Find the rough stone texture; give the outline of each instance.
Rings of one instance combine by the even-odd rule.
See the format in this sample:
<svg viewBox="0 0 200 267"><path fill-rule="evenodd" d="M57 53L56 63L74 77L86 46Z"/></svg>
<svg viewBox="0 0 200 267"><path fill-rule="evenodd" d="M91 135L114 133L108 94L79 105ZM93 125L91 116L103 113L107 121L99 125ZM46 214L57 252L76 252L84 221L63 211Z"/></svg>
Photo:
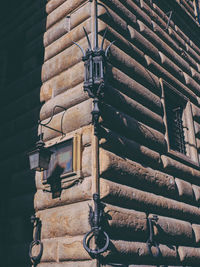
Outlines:
<svg viewBox="0 0 200 267"><path fill-rule="evenodd" d="M101 179L101 195L104 200L104 197L106 202L113 204L115 203L120 206L127 208L131 208L143 211L146 211L148 208L148 212L159 214L163 216L167 213L170 217L179 219L187 221L192 221L198 223L200 216L200 212L198 208L184 203L180 202L154 194L146 192L133 188L116 183L109 181Z"/></svg>
<svg viewBox="0 0 200 267"><path fill-rule="evenodd" d="M188 198L189 201L193 201L194 199L194 195L192 185L190 183L177 178L175 180L177 187L180 198L180 199L184 200L185 199L187 200Z"/></svg>
<svg viewBox="0 0 200 267"><path fill-rule="evenodd" d="M200 225L194 224L193 223L192 227L194 234L196 243L199 245L200 243Z"/></svg>
<svg viewBox="0 0 200 267"><path fill-rule="evenodd" d="M61 192L61 196L58 198L52 199L52 193L50 192L46 192L42 190L37 190L37 193L35 194L34 201L35 210L41 210L53 207L66 205L69 204L82 201L91 199L92 198L91 189L91 185L92 183L91 178L85 178L83 181L76 185L70 188L66 189Z"/></svg>
<svg viewBox="0 0 200 267"><path fill-rule="evenodd" d="M178 220L167 217L158 216L158 220L155 223L154 229L154 233L157 237L157 240L166 244L170 243L171 244L183 244L187 245L193 243L193 236L192 225L189 223L185 221ZM149 218L153 218L153 214L149 214Z"/></svg>
<svg viewBox="0 0 200 267"><path fill-rule="evenodd" d="M184 264L199 264L200 256L199 257L200 248L186 247L182 247L181 245L178 249L179 257L180 257L180 261Z"/></svg>
<svg viewBox="0 0 200 267"><path fill-rule="evenodd" d="M124 184L125 183L141 188L146 188L150 187L152 191L161 193L165 195L171 195L175 196L176 191L175 190L175 182L173 177L164 173L154 170L150 168L146 168L143 166L133 161L126 160L112 153L105 150L101 150L100 155L100 172L101 176L106 177L110 179L114 179L116 181L120 181Z"/></svg>
<svg viewBox="0 0 200 267"><path fill-rule="evenodd" d="M114 40L117 40L111 48L106 71L108 84L105 89L104 102L101 106L100 159L100 181L101 197L105 204L106 220L105 227L111 238L109 250L104 254L105 266L112 266L111 262L144 266L198 266L200 239L199 221L200 215L199 206L200 198L199 167L167 155L167 147L163 117L161 78L168 82L191 101L196 135L192 143L200 147L199 135L200 53L197 34L199 30L194 18L192 1L158 1L154 3L150 0L101 0L105 7L98 6L99 41L101 42L105 28L108 27L104 48ZM42 239L44 250L39 267L60 266L71 267L97 267L97 261L91 259L84 249L82 243L84 233L89 230L88 213L94 191L95 158L94 139L92 135L92 101L83 90L84 68L81 51L73 42L77 42L87 50L88 44L83 31L83 25L93 43L94 15L93 2L84 0L34 0L25 0L15 6L14 1L7 11L2 13L1 23L0 84L2 90L0 147L2 152L0 156L1 177L0 214L2 219L0 223L1 235L0 246L2 255L9 253L5 263L1 262L4 267L26 267L30 265L28 258L28 248L32 238L32 227L29 221L30 215L35 212L42 220ZM50 126L60 129L63 117L63 129L66 134L65 138L72 137L74 133L82 135L82 168L79 182L63 189L59 198L44 190L41 174L28 171L27 153L37 140L37 122L40 117L44 123L48 121L55 105L64 106L68 111L57 110ZM162 254L156 261L149 253L146 244L149 234L146 217L156 213L159 217L153 229ZM43 127L45 142L48 147L62 140L63 136ZM170 21L167 12L172 2L174 11ZM156 247L151 247L154 255ZM40 102L45 102L41 109ZM37 252L38 246L33 251Z"/></svg>
<svg viewBox="0 0 200 267"><path fill-rule="evenodd" d="M134 262L135 263L140 263L142 258L143 263L151 264L151 263L156 260L150 255L149 254L148 249L146 243L133 242L129 242L118 240L120 241L114 241L115 240L111 241L112 246L109 251L104 254L108 254L104 256L107 261L121 262L130 264ZM169 247L164 245L160 245L159 247L162 255L162 260L159 260L160 263L164 262L168 262L169 260L172 262L176 262L177 260L177 252L175 247ZM155 247L152 247L152 254L156 253Z"/></svg>

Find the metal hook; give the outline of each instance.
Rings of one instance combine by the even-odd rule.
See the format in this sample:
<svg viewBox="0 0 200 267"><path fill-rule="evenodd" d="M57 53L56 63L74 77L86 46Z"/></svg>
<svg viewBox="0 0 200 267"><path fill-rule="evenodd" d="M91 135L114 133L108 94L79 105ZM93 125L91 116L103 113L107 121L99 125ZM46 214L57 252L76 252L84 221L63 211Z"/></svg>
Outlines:
<svg viewBox="0 0 200 267"><path fill-rule="evenodd" d="M90 249L88 245L86 244L88 243L87 240L91 233L93 237L95 234L96 229L94 228L90 230L84 237L83 241L83 245L85 249L92 257L96 257L100 254L106 251L108 248L110 241L108 234L104 231L101 231L106 239L105 245L101 248L95 249Z"/></svg>
<svg viewBox="0 0 200 267"><path fill-rule="evenodd" d="M159 245L158 244L154 239L154 233L153 226L153 222L157 221L158 219L157 215L153 215L153 218L147 218L148 223L149 227L149 230L150 234L148 239L147 242L146 242L149 253L151 255L156 258L158 258L161 252L160 251ZM153 246L156 247L156 251L157 249L155 256L152 252L151 249Z"/></svg>
<svg viewBox="0 0 200 267"><path fill-rule="evenodd" d="M83 54L83 57L87 56L86 55L84 49L77 43L73 41L72 41L74 44L78 46Z"/></svg>
<svg viewBox="0 0 200 267"><path fill-rule="evenodd" d="M52 121L54 114L55 116L55 110L56 108L60 108L64 110L65 112L66 110L67 109L63 107L58 105L55 105L52 111L51 117L50 118L46 123L42 123L40 119L38 122L38 124L45 127L60 133L63 135L65 135L63 132L62 126L62 122L64 114L62 115L61 122L61 130L58 130L53 128L49 126L46 126Z"/></svg>
<svg viewBox="0 0 200 267"><path fill-rule="evenodd" d="M101 226L103 215L103 207L104 207L100 201L100 199L99 194L95 193L93 196L94 204L94 210L89 206L90 207L89 216L89 223L91 227L91 229L84 237L83 241L83 245L85 249L92 257L96 257L100 254L106 251L108 248L110 241L108 234L104 231L102 230ZM90 240L91 240L94 235L96 247L95 249L91 249L89 246ZM103 241L102 240L105 242L102 248L99 248L99 241Z"/></svg>
<svg viewBox="0 0 200 267"><path fill-rule="evenodd" d="M108 53L108 52L111 47L116 41L114 39L114 41L110 43L110 44L106 49L105 53L105 57L107 57Z"/></svg>
<svg viewBox="0 0 200 267"><path fill-rule="evenodd" d="M101 48L99 49L103 50L104 43L105 39L108 29L107 26L104 32L103 39L102 38Z"/></svg>
<svg viewBox="0 0 200 267"><path fill-rule="evenodd" d="M169 27L170 22L172 17L173 11L168 11L170 12L166 13L167 17L169 13L168 21L165 29L166 31Z"/></svg>
<svg viewBox="0 0 200 267"><path fill-rule="evenodd" d="M87 32L84 26L83 29L88 42L90 52L92 50L91 43Z"/></svg>

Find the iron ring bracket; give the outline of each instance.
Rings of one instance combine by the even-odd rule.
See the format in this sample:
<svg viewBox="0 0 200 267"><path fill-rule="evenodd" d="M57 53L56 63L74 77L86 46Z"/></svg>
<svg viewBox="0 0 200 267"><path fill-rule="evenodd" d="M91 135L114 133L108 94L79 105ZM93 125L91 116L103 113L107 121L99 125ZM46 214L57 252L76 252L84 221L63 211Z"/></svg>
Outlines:
<svg viewBox="0 0 200 267"><path fill-rule="evenodd" d="M158 258L160 254L160 250L159 245L155 242L150 242L148 239L147 244L147 246L149 254L156 258ZM157 250L155 255L154 256L151 250L152 247L156 247Z"/></svg>
<svg viewBox="0 0 200 267"><path fill-rule="evenodd" d="M32 241L30 244L29 251L29 256L32 262L36 263L39 262L40 259L42 255L43 251L43 243L39 240L34 241L36 240ZM32 250L34 246L35 246L38 245L40 246L40 250L37 256L33 256L32 254Z"/></svg>
<svg viewBox="0 0 200 267"><path fill-rule="evenodd" d="M90 230L84 237L83 241L83 245L86 251L94 257L95 257L100 254L106 251L108 248L110 241L108 234L104 231L101 231L104 235L106 239L106 241L104 247L103 247L99 249L90 249L87 244L87 240L90 234L93 233L93 235L96 229L94 228Z"/></svg>
<svg viewBox="0 0 200 267"><path fill-rule="evenodd" d="M158 219L159 218L155 215L154 214L153 218L147 218L148 223L149 227L150 235L146 243L147 245L148 250L149 254L156 258L158 258L160 254L160 251L159 244L155 241L154 236L153 223L155 223ZM153 247L157 248L155 249L157 250L155 255L152 253L151 248Z"/></svg>

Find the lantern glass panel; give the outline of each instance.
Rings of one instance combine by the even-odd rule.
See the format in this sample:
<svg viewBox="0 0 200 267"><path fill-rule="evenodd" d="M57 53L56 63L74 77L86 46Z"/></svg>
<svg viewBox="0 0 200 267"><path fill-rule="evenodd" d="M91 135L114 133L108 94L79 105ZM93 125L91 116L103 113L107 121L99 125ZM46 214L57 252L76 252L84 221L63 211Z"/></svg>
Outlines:
<svg viewBox="0 0 200 267"><path fill-rule="evenodd" d="M34 151L31 153L29 155L30 169L33 170L37 168L38 168L39 164L39 151L37 150L35 151Z"/></svg>
<svg viewBox="0 0 200 267"><path fill-rule="evenodd" d="M41 149L37 149L29 154L30 168L32 170L40 171L47 170L49 166L49 163L52 152L45 148L39 148Z"/></svg>

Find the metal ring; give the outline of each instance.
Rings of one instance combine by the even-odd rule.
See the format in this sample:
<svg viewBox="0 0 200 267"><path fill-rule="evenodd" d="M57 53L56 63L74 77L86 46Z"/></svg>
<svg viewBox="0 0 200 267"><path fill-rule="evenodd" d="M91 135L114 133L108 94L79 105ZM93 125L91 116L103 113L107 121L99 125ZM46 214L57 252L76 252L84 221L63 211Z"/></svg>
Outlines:
<svg viewBox="0 0 200 267"><path fill-rule="evenodd" d="M29 252L29 256L32 261L33 262L35 263L39 261L42 255L43 251L43 243L39 240L35 241L33 241L30 243ZM33 256L32 254L32 250L35 245L39 245L40 246L40 250L37 256Z"/></svg>
<svg viewBox="0 0 200 267"><path fill-rule="evenodd" d="M158 258L160 254L160 250L159 245L155 242L151 243L153 242L148 242L147 240L147 246L149 254L151 254L153 257ZM156 247L157 251L155 255L154 256L152 252L151 249L153 246Z"/></svg>
<svg viewBox="0 0 200 267"><path fill-rule="evenodd" d="M95 229L91 229L84 237L83 241L83 245L85 249L88 253L93 255L95 256L102 253L106 251L109 245L110 241L109 237L105 231L102 231L102 232L106 238L105 246L103 248L99 249L90 249L87 245L87 240L88 236L92 233L94 233Z"/></svg>

